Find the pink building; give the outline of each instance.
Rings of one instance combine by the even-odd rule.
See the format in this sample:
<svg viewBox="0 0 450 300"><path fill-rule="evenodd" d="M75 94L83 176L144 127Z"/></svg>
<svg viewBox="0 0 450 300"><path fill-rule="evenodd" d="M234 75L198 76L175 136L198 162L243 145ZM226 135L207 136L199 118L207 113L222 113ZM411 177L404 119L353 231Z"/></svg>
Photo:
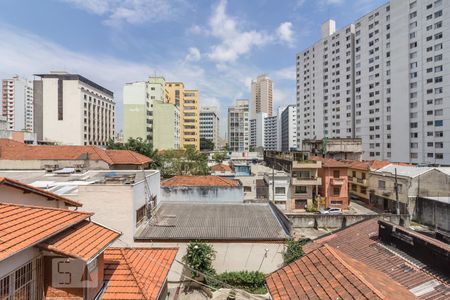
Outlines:
<svg viewBox="0 0 450 300"><path fill-rule="evenodd" d="M348 209L349 200L348 195L348 167L345 163L332 159L319 157L310 157L311 160L322 161L322 168L318 170L319 175L322 179L322 184L319 188L319 195L325 198L325 203L321 202L321 206L340 208L344 210Z"/></svg>

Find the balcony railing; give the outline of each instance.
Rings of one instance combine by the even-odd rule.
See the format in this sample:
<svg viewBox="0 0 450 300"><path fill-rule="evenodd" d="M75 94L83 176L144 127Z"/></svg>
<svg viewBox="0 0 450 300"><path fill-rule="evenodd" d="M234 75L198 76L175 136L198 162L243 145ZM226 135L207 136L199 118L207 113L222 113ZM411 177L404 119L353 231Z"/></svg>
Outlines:
<svg viewBox="0 0 450 300"><path fill-rule="evenodd" d="M293 177L291 180L292 185L299 186L310 186L321 185L322 183L322 178L320 177L313 178L309 178Z"/></svg>
<svg viewBox="0 0 450 300"><path fill-rule="evenodd" d="M344 183L344 179L342 178L331 178L331 185L343 185Z"/></svg>

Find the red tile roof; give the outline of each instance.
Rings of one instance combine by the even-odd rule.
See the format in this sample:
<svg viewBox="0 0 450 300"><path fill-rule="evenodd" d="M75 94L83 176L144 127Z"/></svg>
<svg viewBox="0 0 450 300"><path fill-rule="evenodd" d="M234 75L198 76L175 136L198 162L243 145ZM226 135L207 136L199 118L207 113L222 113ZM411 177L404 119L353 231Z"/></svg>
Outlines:
<svg viewBox="0 0 450 300"><path fill-rule="evenodd" d="M269 275L266 280L271 295L274 300L281 299L416 299L415 296L404 287L393 281L387 276L381 272L372 269L366 265L351 258L338 250L326 245L324 245L290 264Z"/></svg>
<svg viewBox="0 0 450 300"><path fill-rule="evenodd" d="M7 139L0 139L0 158L7 160L78 160L83 159L87 155L88 160L102 160L110 165L120 164L139 165L150 163L151 159L145 156L130 150L105 150L99 147L95 146L58 145L29 145Z"/></svg>
<svg viewBox="0 0 450 300"><path fill-rule="evenodd" d="M320 161L322 162L322 166L326 168L347 168L348 166L346 163L336 160L329 158L324 158L317 156L312 156L309 159L311 160Z"/></svg>
<svg viewBox="0 0 450 300"><path fill-rule="evenodd" d="M390 164L392 163L388 161L373 160L363 161L345 160L347 161L341 161L347 164L349 168L367 171L373 170L377 170Z"/></svg>
<svg viewBox="0 0 450 300"><path fill-rule="evenodd" d="M391 251L378 241L378 220L375 218L358 223L307 244L303 248L306 254L326 244L337 249L351 257L367 265L372 268L384 273L395 281L409 289L416 287L436 279L439 284L433 291L420 296L421 299L447 299L450 294L450 286L448 282L435 275L432 271L425 268L418 267L413 263Z"/></svg>
<svg viewBox="0 0 450 300"><path fill-rule="evenodd" d="M240 186L239 181L218 176L175 176L171 178L163 181L161 183L162 188L163 187L190 186L209 186L230 187L228 186L235 187Z"/></svg>
<svg viewBox="0 0 450 300"><path fill-rule="evenodd" d="M61 201L63 202L68 206L82 207L82 203L63 197L58 195L39 188L29 185L13 179L2 177L0 177L0 185L5 185L22 190L22 191L26 191L46 197L50 200ZM3 202L7 201L7 199L2 199Z"/></svg>
<svg viewBox="0 0 450 300"><path fill-rule="evenodd" d="M177 252L177 248L108 248L104 253L105 265L104 278L106 287L101 299L119 299L123 300L132 299L143 299L150 300L157 299L165 283L170 268L175 258Z"/></svg>
<svg viewBox="0 0 450 300"><path fill-rule="evenodd" d="M84 221L45 241L38 246L41 248L67 256L77 258L86 261L88 261L94 258L99 254L121 235L121 233L104 227L96 223L87 221Z"/></svg>
<svg viewBox="0 0 450 300"><path fill-rule="evenodd" d="M230 166L229 165L221 164L217 164L211 167L211 171L216 172L231 172L232 170Z"/></svg>
<svg viewBox="0 0 450 300"><path fill-rule="evenodd" d="M49 208L11 204L5 203L0 203L0 261L18 252L35 245L72 226L79 223L92 215L91 213L80 212L63 209Z"/></svg>

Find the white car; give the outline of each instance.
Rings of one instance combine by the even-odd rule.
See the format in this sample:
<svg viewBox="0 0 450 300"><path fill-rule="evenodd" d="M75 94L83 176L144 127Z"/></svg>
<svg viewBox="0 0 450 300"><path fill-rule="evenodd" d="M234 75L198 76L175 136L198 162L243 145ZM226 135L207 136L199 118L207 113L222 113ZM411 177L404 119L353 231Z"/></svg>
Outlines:
<svg viewBox="0 0 450 300"><path fill-rule="evenodd" d="M339 208L327 208L320 211L321 214L330 214L337 215L342 214L342 210Z"/></svg>

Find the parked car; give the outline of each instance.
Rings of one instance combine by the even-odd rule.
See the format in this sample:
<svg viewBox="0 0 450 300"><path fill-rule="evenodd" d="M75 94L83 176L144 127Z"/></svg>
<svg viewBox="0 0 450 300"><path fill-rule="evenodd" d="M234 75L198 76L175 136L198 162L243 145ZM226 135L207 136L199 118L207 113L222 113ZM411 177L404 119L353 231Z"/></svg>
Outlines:
<svg viewBox="0 0 450 300"><path fill-rule="evenodd" d="M327 208L319 211L321 212L319 213L324 214L331 214L335 215L342 214L342 210L339 208Z"/></svg>

